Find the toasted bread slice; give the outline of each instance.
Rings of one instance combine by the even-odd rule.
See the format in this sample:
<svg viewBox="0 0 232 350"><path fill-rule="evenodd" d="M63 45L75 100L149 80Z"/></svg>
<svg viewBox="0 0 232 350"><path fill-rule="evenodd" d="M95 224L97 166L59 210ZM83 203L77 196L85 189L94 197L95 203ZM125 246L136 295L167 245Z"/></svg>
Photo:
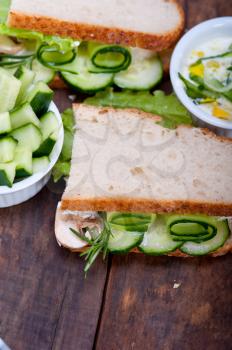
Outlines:
<svg viewBox="0 0 232 350"><path fill-rule="evenodd" d="M44 0L12 0L12 3L8 20L8 24L13 27L39 31L48 34L72 37L73 39L89 40L113 44L119 44L127 46L137 47L159 51L166 49L175 44L182 32L184 27L184 12L180 5L174 0L129 0L125 1L111 0L112 1L104 0L99 1L95 0L71 0L68 2L64 0L60 1L47 1L45 5Z"/></svg>
<svg viewBox="0 0 232 350"><path fill-rule="evenodd" d="M174 130L164 128L156 123L161 118L136 110L132 110L95 107L82 104L74 105L76 125L72 158L71 171L66 190L63 195L61 205L63 210L94 211L120 211L162 213L198 213L216 216L232 216L232 139L219 137L205 129L181 126Z"/></svg>
<svg viewBox="0 0 232 350"><path fill-rule="evenodd" d="M88 247L87 243L86 243L80 239L74 234L70 230L70 228L78 229L77 224L77 220L76 216L71 214L67 215L61 208L59 203L56 214L55 225L55 233L56 239L59 245L63 247L68 249L73 252L81 252L85 251ZM223 246L214 252L209 254L210 256L215 257L223 255L232 252L232 234L230 236ZM177 250L173 252L168 254L169 256L178 257L191 257L191 256L183 253L177 249ZM130 252L137 253L141 253L136 247Z"/></svg>

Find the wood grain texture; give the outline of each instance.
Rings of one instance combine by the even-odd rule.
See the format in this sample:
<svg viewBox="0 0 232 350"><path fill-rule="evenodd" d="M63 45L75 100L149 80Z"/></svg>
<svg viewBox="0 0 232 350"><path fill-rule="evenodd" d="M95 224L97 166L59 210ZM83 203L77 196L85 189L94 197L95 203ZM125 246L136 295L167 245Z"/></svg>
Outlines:
<svg viewBox="0 0 232 350"><path fill-rule="evenodd" d="M99 260L89 274L89 278L85 280L83 272L84 262L77 256L69 253L63 249L59 249L54 237L54 216L58 198L59 197L46 188L33 199L19 206L8 209L0 210L0 235L1 239L0 256L0 334L13 350L60 349L92 349L95 331L98 319L106 273L106 266Z"/></svg>
<svg viewBox="0 0 232 350"><path fill-rule="evenodd" d="M96 349L103 350L109 349L114 350L122 349L127 350L131 349L135 350L140 349L152 350L156 349L165 350L179 349L184 350L216 350L221 349L225 350L231 348L231 334L230 323L232 312L232 299L231 256L214 259L205 258L184 260L162 257L139 257L135 254L113 257L101 322Z"/></svg>
<svg viewBox="0 0 232 350"><path fill-rule="evenodd" d="M135 255L110 257L107 271L107 265L98 260L86 279L83 274L84 261L76 255L58 247L54 238L54 213L62 188L55 187L50 183L39 195L24 204L8 209L0 209L0 336L15 350L88 350L93 348L97 350L142 350L227 350L231 348L232 286L231 268L232 260L231 255L215 259L203 258L186 260L160 257L146 257L141 254ZM180 0L186 11L188 28L210 17L232 15L231 0ZM55 101L61 111L70 106L72 101L67 97L73 92L60 90L56 93ZM167 80L162 86L166 91L170 89L170 84ZM84 96L78 93L77 102ZM175 283L178 288L173 288Z"/></svg>

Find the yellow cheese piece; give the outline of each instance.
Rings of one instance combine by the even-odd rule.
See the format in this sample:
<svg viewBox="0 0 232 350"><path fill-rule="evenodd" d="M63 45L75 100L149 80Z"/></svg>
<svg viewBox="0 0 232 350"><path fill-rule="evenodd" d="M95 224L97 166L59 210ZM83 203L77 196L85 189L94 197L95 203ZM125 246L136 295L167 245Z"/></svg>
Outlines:
<svg viewBox="0 0 232 350"><path fill-rule="evenodd" d="M194 65L189 67L189 70L190 74L201 77L203 78L204 74L204 66L201 62L200 64Z"/></svg>
<svg viewBox="0 0 232 350"><path fill-rule="evenodd" d="M204 52L202 51L197 51L193 50L192 53L194 55L199 57L200 58L204 57Z"/></svg>
<svg viewBox="0 0 232 350"><path fill-rule="evenodd" d="M213 108L212 112L213 116L223 119L229 119L230 115L228 112L221 108L217 105L216 104Z"/></svg>
<svg viewBox="0 0 232 350"><path fill-rule="evenodd" d="M212 60L207 63L207 67L212 68L219 68L220 67L220 63L214 60Z"/></svg>

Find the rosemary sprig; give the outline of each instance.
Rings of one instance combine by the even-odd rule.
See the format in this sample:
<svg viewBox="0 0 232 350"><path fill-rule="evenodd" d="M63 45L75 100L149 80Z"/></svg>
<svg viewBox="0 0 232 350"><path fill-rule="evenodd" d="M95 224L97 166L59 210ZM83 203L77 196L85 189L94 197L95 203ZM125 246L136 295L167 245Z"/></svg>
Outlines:
<svg viewBox="0 0 232 350"><path fill-rule="evenodd" d="M108 222L103 218L103 228L101 232L96 238L92 239L90 239L71 228L70 229L76 236L82 240L83 240L89 244L89 246L84 252L79 255L82 256L80 257L85 256L86 265L85 266L84 270L85 274L87 273L99 254L102 252L103 254L103 260L105 259L108 251L108 242L111 235L111 230Z"/></svg>

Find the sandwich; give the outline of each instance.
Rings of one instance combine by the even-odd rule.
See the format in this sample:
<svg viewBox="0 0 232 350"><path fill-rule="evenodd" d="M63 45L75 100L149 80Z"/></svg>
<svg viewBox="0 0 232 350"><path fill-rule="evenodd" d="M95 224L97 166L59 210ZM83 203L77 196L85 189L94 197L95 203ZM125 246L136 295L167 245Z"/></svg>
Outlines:
<svg viewBox="0 0 232 350"><path fill-rule="evenodd" d="M0 8L0 36L0 53L2 52L0 63L13 71L20 65L24 65L37 73L37 79L42 79L46 83L50 83L52 87L63 87L68 84L72 89L89 93L93 93L113 85L123 89L147 90L157 85L160 81L164 72L168 72L170 54L184 27L184 12L180 5L174 0L169 1L161 0L154 1L148 0L143 1L139 0L123 2L115 0L111 1L85 1L81 0L65 1L50 1L45 4L43 0L12 0L8 14L7 7L11 2L8 0L4 0Z"/></svg>
<svg viewBox="0 0 232 350"><path fill-rule="evenodd" d="M232 147L232 140L217 136L209 130L180 124L176 129L169 129L160 125L161 117L135 109L125 109L93 106L85 104L74 104L75 125L70 176L67 181L67 186L57 209L55 225L55 235L59 245L86 255L87 261L85 271L87 271L99 253L116 253L139 252L152 255L165 255L189 257L207 255L218 256L232 251L231 223L232 211L232 165L231 161Z"/></svg>

